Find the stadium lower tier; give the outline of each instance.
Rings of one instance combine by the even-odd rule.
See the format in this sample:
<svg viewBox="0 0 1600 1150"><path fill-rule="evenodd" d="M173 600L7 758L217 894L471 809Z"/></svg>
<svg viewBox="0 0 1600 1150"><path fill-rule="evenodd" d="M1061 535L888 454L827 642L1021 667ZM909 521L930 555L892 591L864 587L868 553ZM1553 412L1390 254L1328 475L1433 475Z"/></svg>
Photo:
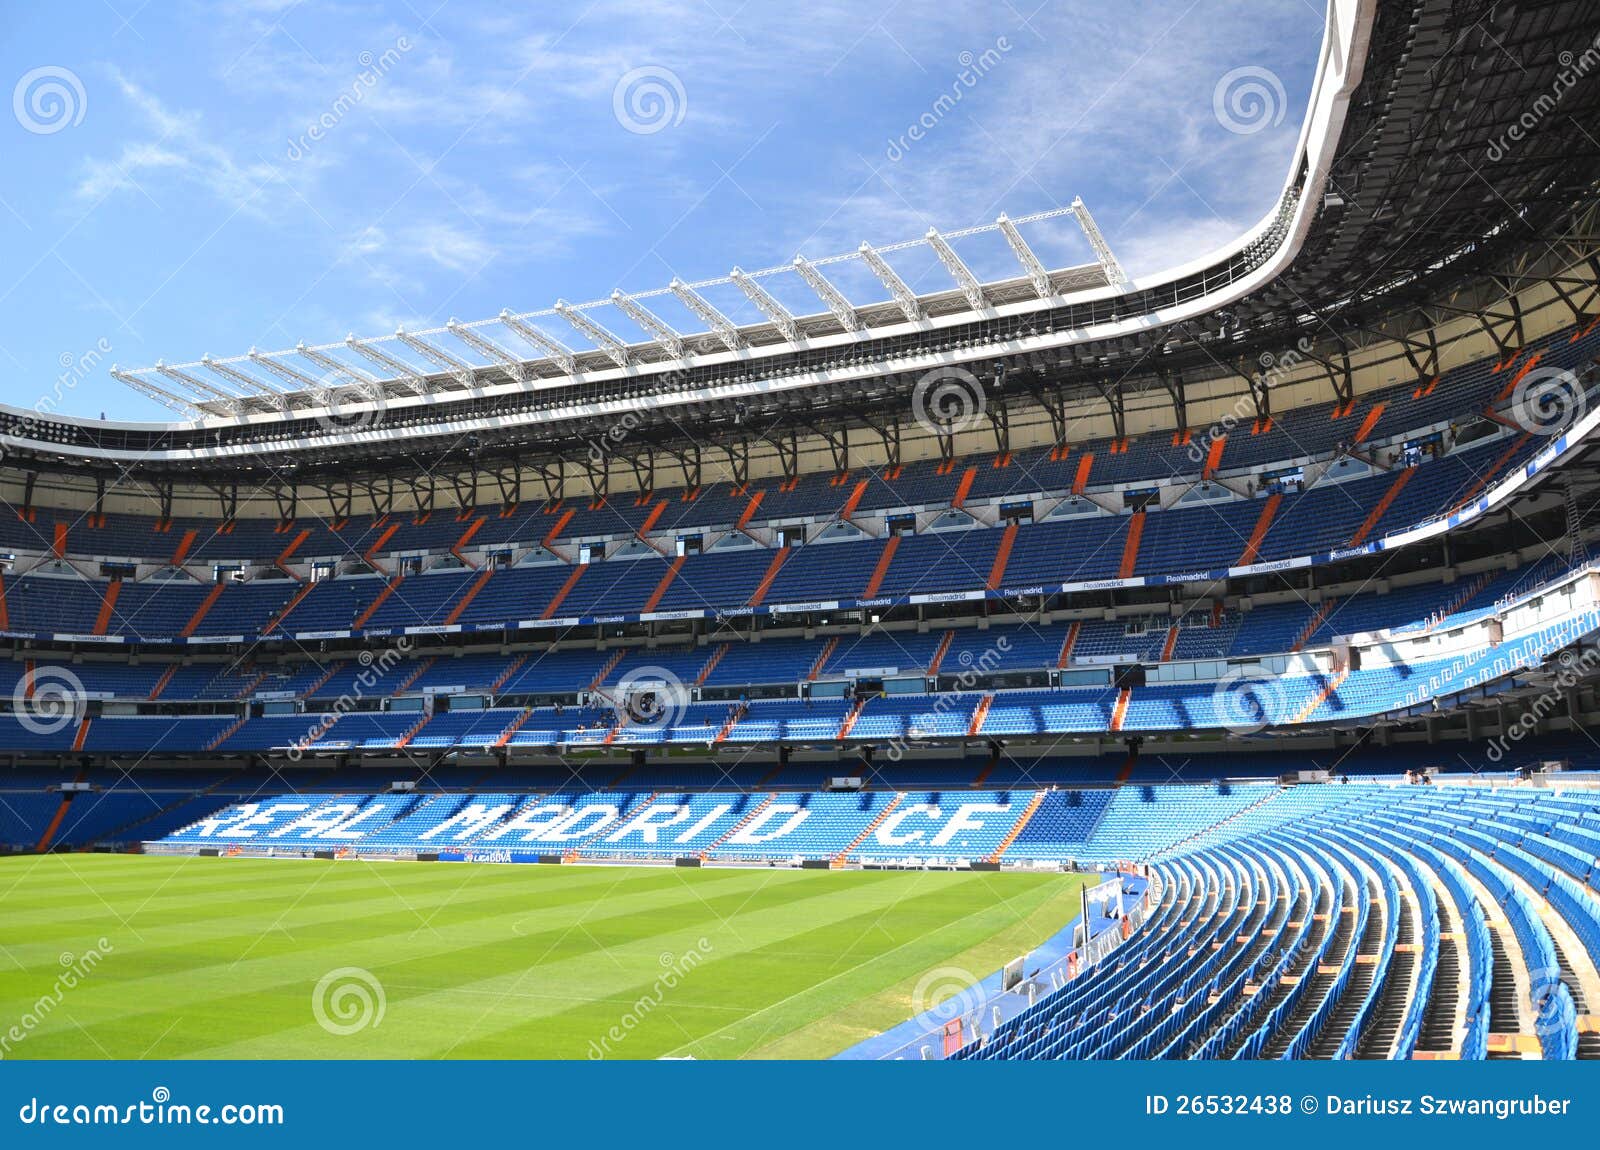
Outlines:
<svg viewBox="0 0 1600 1150"><path fill-rule="evenodd" d="M151 853L397 856L423 855L482 862L698 859L709 864L1030 865L1136 866L1156 879L1147 919L1118 949L1069 977L1035 975L1039 997L995 1027L983 1011L967 1023L962 1058L1567 1058L1600 1056L1600 894L1600 791L1546 786L1331 782L1284 786L1260 783L1015 790L713 793L599 792L290 795L164 812L166 825L189 819L144 846ZM6 819L27 812L7 795Z"/></svg>

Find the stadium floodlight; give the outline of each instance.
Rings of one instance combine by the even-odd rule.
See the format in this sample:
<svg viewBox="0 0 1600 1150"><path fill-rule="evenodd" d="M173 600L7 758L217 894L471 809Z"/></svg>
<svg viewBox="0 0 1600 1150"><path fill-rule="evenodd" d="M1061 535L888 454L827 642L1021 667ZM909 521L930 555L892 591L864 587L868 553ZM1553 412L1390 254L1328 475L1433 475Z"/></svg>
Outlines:
<svg viewBox="0 0 1600 1150"><path fill-rule="evenodd" d="M563 300L558 299L553 309L576 330L590 340L619 367L627 367L629 362L628 348L619 338L581 311Z"/></svg>
<svg viewBox="0 0 1600 1150"><path fill-rule="evenodd" d="M793 262L794 268L818 296L827 308L847 331L855 332L861 330L862 324L853 306L823 275L819 270L802 256L796 255Z"/></svg>
<svg viewBox="0 0 1600 1150"><path fill-rule="evenodd" d="M447 372L465 389L473 387L476 381L476 372L471 364L409 333L401 326L396 329L395 337L425 359Z"/></svg>
<svg viewBox="0 0 1600 1150"><path fill-rule="evenodd" d="M110 369L111 376L131 389L180 414L190 416L204 414L204 409L195 402L165 389L150 382L138 374L123 370L114 364Z"/></svg>
<svg viewBox="0 0 1600 1150"><path fill-rule="evenodd" d="M870 244L862 241L858 250L863 259L883 284L908 321L916 322L925 317L922 307L916 296L898 274Z"/></svg>
<svg viewBox="0 0 1600 1150"><path fill-rule="evenodd" d="M615 289L610 297L613 304L641 329L653 337L656 343L673 359L683 359L685 354L685 346L681 335L665 321L634 300Z"/></svg>
<svg viewBox="0 0 1600 1150"><path fill-rule="evenodd" d="M207 354L201 357L201 364L207 369L221 378L270 403L281 412L288 413L290 409L289 398L281 389L256 379L226 363L214 359Z"/></svg>
<svg viewBox="0 0 1600 1150"><path fill-rule="evenodd" d="M1044 266L1015 225L1006 214L1002 212L996 220L996 224L1031 283L1037 296L1041 299L1048 299L1055 294L1050 278Z"/></svg>
<svg viewBox="0 0 1600 1150"><path fill-rule="evenodd" d="M460 341L497 363L518 382L526 382L531 376L526 363L509 350L494 342L471 327L460 323L453 317L446 322L446 329Z"/></svg>
<svg viewBox="0 0 1600 1150"><path fill-rule="evenodd" d="M542 351L555 360L567 375L575 377L578 373L576 356L570 348L524 320L503 309L497 318L510 330L526 342Z"/></svg>
<svg viewBox="0 0 1600 1150"><path fill-rule="evenodd" d="M762 313L778 328L789 342L796 343L800 338L797 324L792 314L754 279L735 265L730 274L730 278Z"/></svg>
<svg viewBox="0 0 1600 1150"><path fill-rule="evenodd" d="M254 364L279 378L292 387L310 394L320 403L327 404L332 398L331 391L324 382L304 374L285 364L277 356L261 354L256 348L252 347L247 354L247 358Z"/></svg>
<svg viewBox="0 0 1600 1150"><path fill-rule="evenodd" d="M974 310L985 310L989 304L978 280L944 237L934 228L930 227L924 237Z"/></svg>
<svg viewBox="0 0 1600 1150"><path fill-rule="evenodd" d="M1123 288L1131 286L1131 281L1111 250L1080 197L1075 197L1070 206L1073 213L1108 281L1112 286Z"/></svg>
<svg viewBox="0 0 1600 1150"><path fill-rule="evenodd" d="M296 353L322 369L325 373L325 378L343 378L349 380L361 393L376 397L381 395L381 388L377 380L364 372L335 359L319 349L309 347L302 342L296 345Z"/></svg>
<svg viewBox="0 0 1600 1150"><path fill-rule="evenodd" d="M745 344L736 327L729 318L713 306L693 288L675 276L670 283L670 289L677 298L721 340L728 350L736 352L744 348Z"/></svg>
<svg viewBox="0 0 1600 1150"><path fill-rule="evenodd" d="M345 345L352 351L389 372L393 380L405 384L415 395L423 397L431 396L433 388L429 380L414 368L377 347L358 339L352 332L345 339Z"/></svg>

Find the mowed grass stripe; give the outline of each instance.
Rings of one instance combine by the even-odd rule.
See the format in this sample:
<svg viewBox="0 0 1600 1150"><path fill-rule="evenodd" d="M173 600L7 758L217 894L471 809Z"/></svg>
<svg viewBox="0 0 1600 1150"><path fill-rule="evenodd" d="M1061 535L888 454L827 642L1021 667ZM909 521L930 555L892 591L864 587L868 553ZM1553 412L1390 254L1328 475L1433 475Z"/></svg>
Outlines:
<svg viewBox="0 0 1600 1150"><path fill-rule="evenodd" d="M205 1013L204 1002L233 997L242 986L267 991L292 987L299 1018L308 1017L310 989L327 970L352 965L370 967L497 946L517 937L559 936L580 922L597 923L675 904L701 904L706 893L728 883L736 888L730 908L743 904L752 875L769 874L787 884L800 872L715 871L699 891L688 887L679 873L667 868L511 868L450 866L469 883L485 883L473 899L446 899L437 908L431 928L424 929L395 903L383 914L387 890L374 884L369 912L358 921L320 907L302 892L300 907L257 917L253 931L211 939L199 931L187 941L149 950L125 933L114 940L114 954L90 983L73 991L74 1016L48 1023L39 1033L85 1027L136 1014ZM0 1009L32 1001L54 973L35 974L15 997L9 987L22 974L0 969ZM522 888L512 892L504 887L515 871L523 875ZM322 863L325 872L365 864ZM266 868L294 868L294 863L268 863ZM417 863L417 871L445 869ZM260 881L271 884L272 875L262 871ZM537 927L522 927L537 916Z"/></svg>
<svg viewBox="0 0 1600 1150"><path fill-rule="evenodd" d="M758 1055L798 1029L812 1027L795 1052L830 1054L829 1041L844 1046L853 1002L881 995L1035 915L1071 882L1058 876L655 868L481 866L232 860L76 857L80 880L58 874L57 907L66 921L12 925L6 864L0 873L0 1014L18 1016L51 987L59 950L81 951L85 936L120 931L113 954L10 1057L472 1057L585 1056L618 1020L655 998L664 960L709 948L611 1055L648 1058L686 1046L701 1058ZM312 1020L311 989L327 971L346 965L368 969L382 981L388 1003L382 1025L345 1038L328 1034ZM129 913L146 941L130 938L85 880L115 893L111 907ZM52 859L26 861L28 886L45 887ZM22 951L28 970L5 957ZM1027 945L1059 928L1069 912Z"/></svg>

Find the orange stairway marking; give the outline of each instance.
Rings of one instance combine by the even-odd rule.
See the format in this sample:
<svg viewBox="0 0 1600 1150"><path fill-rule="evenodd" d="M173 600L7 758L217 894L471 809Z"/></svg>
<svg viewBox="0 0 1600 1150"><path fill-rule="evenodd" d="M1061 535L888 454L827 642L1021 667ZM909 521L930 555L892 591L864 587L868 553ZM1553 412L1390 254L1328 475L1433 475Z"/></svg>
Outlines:
<svg viewBox="0 0 1600 1150"><path fill-rule="evenodd" d="M870 485L870 480L859 480L839 512L840 520L849 520L855 512ZM756 498L759 499L759 492Z"/></svg>
<svg viewBox="0 0 1600 1150"><path fill-rule="evenodd" d="M999 863L1006 850L1012 845L1042 804L1044 797L1044 791L1034 791L1028 804L1007 834L986 861L990 863Z"/></svg>
<svg viewBox="0 0 1600 1150"><path fill-rule="evenodd" d="M1349 541L1348 546L1354 547L1360 545L1377 524L1414 473L1414 468L1407 468L1402 470L1378 502L1371 510L1362 525Z"/></svg>
<svg viewBox="0 0 1600 1150"><path fill-rule="evenodd" d="M1291 648L1292 653L1300 651L1324 621L1338 601L1338 598L1329 598L1323 602L1300 634Z"/></svg>
<svg viewBox="0 0 1600 1150"><path fill-rule="evenodd" d="M754 821L774 800L775 796L769 793L763 796L762 801L706 848L699 852L699 857L703 860L707 858L737 832ZM781 769L781 766L768 773L763 780L769 779Z"/></svg>
<svg viewBox="0 0 1600 1150"><path fill-rule="evenodd" d="M1202 479L1210 479L1220 466L1225 448L1227 439L1226 435L1219 435L1212 439L1209 445L1202 473Z"/></svg>
<svg viewBox="0 0 1600 1150"><path fill-rule="evenodd" d="M401 586L405 576L399 575L390 580L373 600L352 623L352 629L360 630L375 615L385 602Z"/></svg>
<svg viewBox="0 0 1600 1150"><path fill-rule="evenodd" d="M451 554L468 566L476 569L480 565L465 556L463 552L473 538L484 525L487 517L476 517L469 525L451 548Z"/></svg>
<svg viewBox="0 0 1600 1150"><path fill-rule="evenodd" d="M935 653L929 663L924 673L929 677L936 676L949 649L953 642L955 635L954 630L948 630L944 635Z"/></svg>
<svg viewBox="0 0 1600 1150"><path fill-rule="evenodd" d="M969 466L963 473L951 502L951 508L960 509L963 505L973 486L977 473L977 468Z"/></svg>
<svg viewBox="0 0 1600 1150"><path fill-rule="evenodd" d="M1108 729L1113 732L1117 732L1121 730L1131 699L1132 689L1125 687L1120 690Z"/></svg>
<svg viewBox="0 0 1600 1150"><path fill-rule="evenodd" d="M225 585L221 583L214 583L189 620L180 631L180 637L187 638L195 634L205 618L225 590Z"/></svg>
<svg viewBox="0 0 1600 1150"><path fill-rule="evenodd" d="M1496 397L1493 403L1499 403L1511 398L1520 383L1538 364L1545 354L1542 350L1529 356L1520 368Z"/></svg>
<svg viewBox="0 0 1600 1150"><path fill-rule="evenodd" d="M43 832L35 848L36 853L44 853L58 831L65 818L73 797L73 793L69 792L63 796L60 804L50 822ZM81 772L79 776L80 782L82 778Z"/></svg>
<svg viewBox="0 0 1600 1150"><path fill-rule="evenodd" d="M807 681L814 681L819 677L838 644L838 637L834 636L828 639L807 675Z"/></svg>
<svg viewBox="0 0 1600 1150"><path fill-rule="evenodd" d="M524 726L534 713L533 708L528 708L523 710L501 734L493 744L496 749L505 747L520 729Z"/></svg>
<svg viewBox="0 0 1600 1150"><path fill-rule="evenodd" d="M1307 722L1312 714L1330 697L1331 697L1348 676L1350 670L1346 669L1337 674L1334 678L1328 680L1314 698L1293 718L1292 723L1296 725Z"/></svg>
<svg viewBox="0 0 1600 1150"><path fill-rule="evenodd" d="M172 566L179 566L184 562L197 538L197 532L193 529L188 529L184 533L170 560Z"/></svg>
<svg viewBox="0 0 1600 1150"><path fill-rule="evenodd" d="M426 713L396 742L396 749L402 749L409 745L434 716L430 713Z"/></svg>
<svg viewBox="0 0 1600 1150"><path fill-rule="evenodd" d="M891 535L885 545L870 579L861 596L863 598L871 598L877 594L887 573L902 538L898 535Z"/></svg>
<svg viewBox="0 0 1600 1150"><path fill-rule="evenodd" d="M988 577L986 586L991 590L999 590L1003 585L1005 571L1019 528L1018 524L1014 521L1009 523L1002 533Z"/></svg>
<svg viewBox="0 0 1600 1150"><path fill-rule="evenodd" d="M542 612L540 618L545 619L553 618L567 596L588 568L588 564L578 564L572 571Z"/></svg>
<svg viewBox="0 0 1600 1150"><path fill-rule="evenodd" d="M1120 787L1129 781L1137 764L1138 756L1137 745L1131 747L1127 756L1115 779L1116 785Z"/></svg>
<svg viewBox="0 0 1600 1150"><path fill-rule="evenodd" d="M491 684L490 689L491 694L498 693L504 686L526 663L529 656L525 654L516 657L504 668Z"/></svg>
<svg viewBox="0 0 1600 1150"><path fill-rule="evenodd" d="M1283 498L1282 494L1275 492L1265 500L1251 535L1237 562L1241 566L1253 563L1258 555L1261 544L1272 523Z"/></svg>
<svg viewBox="0 0 1600 1150"><path fill-rule="evenodd" d="M1171 661L1179 636L1179 626L1175 624L1170 627L1164 643L1163 649L1160 659L1163 662Z"/></svg>
<svg viewBox="0 0 1600 1150"><path fill-rule="evenodd" d="M446 626L454 625L474 599L482 590L494 573L495 569L491 567L483 570L468 588L443 621Z"/></svg>
<svg viewBox="0 0 1600 1150"><path fill-rule="evenodd" d="M655 526L666 510L668 503L664 498L653 506L637 530L636 534L641 537L647 535Z"/></svg>
<svg viewBox="0 0 1600 1150"><path fill-rule="evenodd" d="M868 699L861 699L856 702L849 713L843 719L836 737L839 741L848 738L854 726L868 703Z"/></svg>
<svg viewBox="0 0 1600 1150"><path fill-rule="evenodd" d="M749 601L749 606L759 606L764 600L779 572L791 554L792 548L784 547L777 550L761 580L757 586Z"/></svg>
<svg viewBox="0 0 1600 1150"><path fill-rule="evenodd" d="M374 558L400 529L400 525L396 523L389 523L383 530L377 540L365 550L362 557L370 565L382 571L382 565Z"/></svg>
<svg viewBox="0 0 1600 1150"><path fill-rule="evenodd" d="M1363 442L1376 426L1386 407L1385 403L1379 402L1370 409L1353 437L1352 444L1359 444Z"/></svg>
<svg viewBox="0 0 1600 1150"><path fill-rule="evenodd" d="M979 700L969 724L968 737L977 737L980 733L982 727L995 696L992 692L986 694ZM985 770L973 786L979 786L992 768L992 763L991 767Z"/></svg>
<svg viewBox="0 0 1600 1150"><path fill-rule="evenodd" d="M78 728L74 741L72 749L75 754L83 751L90 728L92 720L86 717L81 722Z"/></svg>
<svg viewBox="0 0 1600 1150"><path fill-rule="evenodd" d="M642 609L645 614L655 610L675 579L684 562L684 556L679 555L673 558L666 571ZM664 506L664 503L656 506Z"/></svg>
<svg viewBox="0 0 1600 1150"><path fill-rule="evenodd" d="M177 664L167 664L167 666L148 696L146 701L155 701L160 698L174 676L177 669Z"/></svg>
<svg viewBox="0 0 1600 1150"><path fill-rule="evenodd" d="M107 585L92 633L97 636L103 636L107 634L113 615L122 584L121 579L114 579Z"/></svg>
<svg viewBox="0 0 1600 1150"><path fill-rule="evenodd" d="M281 569L288 570L286 566L305 541L312 533L310 529L301 529L294 538L275 559L275 565Z"/></svg>
<svg viewBox="0 0 1600 1150"><path fill-rule="evenodd" d="M403 694L425 675L434 665L437 661L437 657L428 657L418 663L390 694L396 696Z"/></svg>
<svg viewBox="0 0 1600 1150"><path fill-rule="evenodd" d="M717 646L698 674L694 685L699 686L703 685L729 650L730 643L722 643Z"/></svg>
<svg viewBox="0 0 1600 1150"><path fill-rule="evenodd" d="M750 498L735 525L737 530L743 531L753 519L764 496L764 490L757 490Z"/></svg>
<svg viewBox="0 0 1600 1150"><path fill-rule="evenodd" d="M66 554L68 542L68 527L66 523L59 522L54 525L54 538L52 550L57 558L62 558Z"/></svg>
<svg viewBox="0 0 1600 1150"><path fill-rule="evenodd" d="M903 797L902 793L896 793L890 801L845 849L832 858L831 865L836 868L843 866L851 852L857 849L866 838L883 823L899 804Z"/></svg>
<svg viewBox="0 0 1600 1150"><path fill-rule="evenodd" d="M575 509L569 508L562 512L553 528L542 538L542 544L548 547L557 539L575 515Z"/></svg>
<svg viewBox="0 0 1600 1150"><path fill-rule="evenodd" d="M1142 509L1133 513L1129 523L1119 570L1119 577L1128 578L1132 576L1137 563L1140 544L1144 527L1146 512Z"/></svg>
<svg viewBox="0 0 1600 1150"><path fill-rule="evenodd" d="M1080 494L1086 489L1094 457L1093 452L1086 452L1080 458L1071 490L1072 494Z"/></svg>
<svg viewBox="0 0 1600 1150"><path fill-rule="evenodd" d="M1069 665L1071 653L1079 636L1081 629L1081 621L1073 621L1069 627L1061 648L1056 665L1057 669L1064 669Z"/></svg>

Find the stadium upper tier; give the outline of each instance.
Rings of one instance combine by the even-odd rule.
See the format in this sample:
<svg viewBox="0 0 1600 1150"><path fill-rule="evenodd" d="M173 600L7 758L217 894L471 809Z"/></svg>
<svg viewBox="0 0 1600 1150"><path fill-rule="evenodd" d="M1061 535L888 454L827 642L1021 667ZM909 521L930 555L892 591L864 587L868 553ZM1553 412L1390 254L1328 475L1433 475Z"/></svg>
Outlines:
<svg viewBox="0 0 1600 1150"><path fill-rule="evenodd" d="M0 521L0 544L37 557L0 579L0 631L14 637L161 642L236 641L241 638L531 629L598 620L794 613L830 607L1048 595L1080 589L1204 580L1385 550L1421 524L1445 526L1487 510L1486 493L1540 478L1528 464L1561 428L1531 420L1521 383L1542 370L1590 377L1600 329L1556 332L1504 360L1476 362L1424 386L1391 389L1358 404L1316 407L1198 445L1175 437L1147 437L1066 450L910 464L890 471L803 476L794 481L670 490L621 499L325 520L192 520L25 510ZM83 558L127 567L110 578L86 577ZM1451 423L1451 412L1483 413L1474 421Z"/></svg>

